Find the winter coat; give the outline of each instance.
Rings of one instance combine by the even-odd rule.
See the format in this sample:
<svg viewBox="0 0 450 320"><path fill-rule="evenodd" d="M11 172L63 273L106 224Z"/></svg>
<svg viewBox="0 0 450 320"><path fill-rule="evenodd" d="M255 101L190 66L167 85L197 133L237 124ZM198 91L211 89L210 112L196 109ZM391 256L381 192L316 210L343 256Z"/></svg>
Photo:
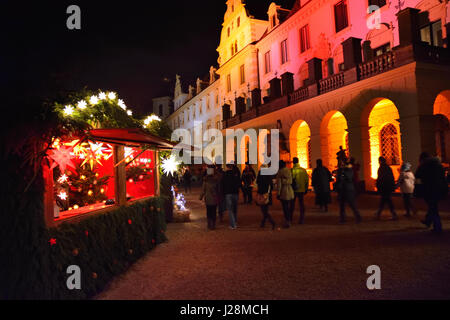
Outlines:
<svg viewBox="0 0 450 320"><path fill-rule="evenodd" d="M445 172L443 166L438 158L431 158L420 165L416 172L416 184L415 188L420 189L420 193L415 190L415 195L423 198L428 201L436 201L440 200L445 199L448 193L448 186L447 182L445 178Z"/></svg>
<svg viewBox="0 0 450 320"><path fill-rule="evenodd" d="M241 177L242 181L246 187L251 186L256 178L256 175L253 169L254 168L245 168L243 172Z"/></svg>
<svg viewBox="0 0 450 320"><path fill-rule="evenodd" d="M204 178L203 183L202 192L200 196L200 199L204 199L206 205L209 206L214 206L218 204L219 194L219 183L217 177L213 175L208 175Z"/></svg>
<svg viewBox="0 0 450 320"><path fill-rule="evenodd" d="M272 189L273 191L273 187L272 176L270 175L263 175L262 176L261 171L259 171L256 183L258 188L257 191L258 194L265 194L269 192L269 186L271 191Z"/></svg>
<svg viewBox="0 0 450 320"><path fill-rule="evenodd" d="M338 193L338 198L341 199L350 199L355 197L355 188L353 178L354 174L352 168L348 167L343 167L338 170L337 175L336 186L336 190Z"/></svg>
<svg viewBox="0 0 450 320"><path fill-rule="evenodd" d="M296 183L296 190L294 190L294 192L299 193L304 193L308 191L309 183L309 177L306 170L303 168L298 165L300 164L294 164L294 166L292 170L292 178L295 179Z"/></svg>
<svg viewBox="0 0 450 320"><path fill-rule="evenodd" d="M317 193L326 193L330 192L330 182L332 181L332 177L330 171L325 167L322 166L320 167L315 168L312 174L312 186L314 187L314 191Z"/></svg>
<svg viewBox="0 0 450 320"><path fill-rule="evenodd" d="M402 171L400 174L398 182L399 186L400 184L400 189L402 193L407 194L411 194L414 192L415 178L414 174L410 171Z"/></svg>
<svg viewBox="0 0 450 320"><path fill-rule="evenodd" d="M395 180L392 169L386 164L381 164L378 170L378 177L376 182L376 186L379 193L384 194L388 194L392 193L395 189Z"/></svg>
<svg viewBox="0 0 450 320"><path fill-rule="evenodd" d="M241 181L239 173L234 170L226 170L224 174L222 180L222 191L224 195L229 194L239 194L239 190L241 187Z"/></svg>
<svg viewBox="0 0 450 320"><path fill-rule="evenodd" d="M280 170L279 171L277 177L277 186L278 196L279 196L281 200L293 200L294 198L294 192L292 186L292 177L291 170L288 168L284 168Z"/></svg>

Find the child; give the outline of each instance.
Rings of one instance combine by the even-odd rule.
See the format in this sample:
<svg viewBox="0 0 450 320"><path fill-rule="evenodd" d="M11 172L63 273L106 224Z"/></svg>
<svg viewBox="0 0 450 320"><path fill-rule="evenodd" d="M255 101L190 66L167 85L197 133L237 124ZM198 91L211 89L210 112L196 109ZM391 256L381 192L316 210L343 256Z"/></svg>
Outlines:
<svg viewBox="0 0 450 320"><path fill-rule="evenodd" d="M397 183L400 187L403 197L404 204L406 212L405 216L410 218L410 211L412 210L415 216L417 212L411 201L412 195L414 191L415 181L415 177L411 170L411 164L408 162L404 162L401 168L399 179Z"/></svg>

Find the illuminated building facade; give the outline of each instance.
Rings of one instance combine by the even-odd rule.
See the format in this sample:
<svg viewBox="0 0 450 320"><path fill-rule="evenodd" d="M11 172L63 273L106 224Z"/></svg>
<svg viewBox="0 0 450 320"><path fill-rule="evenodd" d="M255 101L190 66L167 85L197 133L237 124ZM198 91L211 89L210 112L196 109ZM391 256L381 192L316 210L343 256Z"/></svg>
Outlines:
<svg viewBox="0 0 450 320"><path fill-rule="evenodd" d="M223 130L229 128L252 128L281 129L281 157L289 162L297 155L302 166L311 169L317 159L322 158L326 166L334 170L337 164L336 155L340 145L361 164L360 177L367 189L373 189L378 167L378 157L384 155L396 174L402 161L409 161L415 166L422 150L439 155L445 164L450 162L450 59L448 35L450 28L450 6L447 1L433 0L406 0L402 1L372 0L298 0L290 11L272 3L268 8L268 15L265 21L252 18L242 0L229 0L222 29L217 74L221 77L210 85L218 95L219 104L214 105L214 117L221 116ZM175 121L177 110L171 124L174 129L186 126ZM185 113L191 107L186 104L180 107ZM204 123L212 118L198 119Z"/></svg>

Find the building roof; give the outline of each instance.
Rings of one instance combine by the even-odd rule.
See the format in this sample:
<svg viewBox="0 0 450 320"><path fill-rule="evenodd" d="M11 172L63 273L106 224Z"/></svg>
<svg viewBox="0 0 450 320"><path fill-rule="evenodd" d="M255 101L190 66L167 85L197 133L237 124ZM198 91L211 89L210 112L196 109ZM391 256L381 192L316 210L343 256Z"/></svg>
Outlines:
<svg viewBox="0 0 450 320"><path fill-rule="evenodd" d="M141 145L149 145L154 147L158 149L169 150L173 149L175 144L169 141L159 137L150 134L140 129L134 128L130 128L128 129L94 129L89 131L89 135L92 139L103 142L127 146L133 147L137 147Z"/></svg>
<svg viewBox="0 0 450 320"><path fill-rule="evenodd" d="M300 6L300 0L280 0L272 1L250 0L241 0L245 5L248 15L260 20L268 20L267 12L271 2L275 2L278 6L279 5L283 8L290 10L295 5Z"/></svg>

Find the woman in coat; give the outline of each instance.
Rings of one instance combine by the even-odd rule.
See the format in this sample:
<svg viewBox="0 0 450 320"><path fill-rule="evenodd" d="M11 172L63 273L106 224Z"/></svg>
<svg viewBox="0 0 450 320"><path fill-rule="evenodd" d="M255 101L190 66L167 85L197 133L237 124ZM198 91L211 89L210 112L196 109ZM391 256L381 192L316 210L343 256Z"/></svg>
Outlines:
<svg viewBox="0 0 450 320"><path fill-rule="evenodd" d="M271 175L261 175L261 169L258 173L256 183L257 181L257 188L258 197L262 197L264 199L264 203L259 203L263 217L261 224L261 228L264 228L266 220L269 220L272 226L272 230L274 230L276 225L273 219L268 211L269 209L270 202L269 200L271 192L273 188L272 177ZM268 167L265 163L260 168L266 168Z"/></svg>
<svg viewBox="0 0 450 320"><path fill-rule="evenodd" d="M278 192L277 199L281 201L285 220L284 228L289 228L290 226L291 217L293 213L293 208L294 192L292 186L293 179L292 178L292 174L290 169L286 168L286 163L282 160L280 160L279 165L279 171L277 177L277 190Z"/></svg>
<svg viewBox="0 0 450 320"><path fill-rule="evenodd" d="M332 182L332 177L330 172L327 168L323 166L321 158L316 161L317 167L313 170L312 177L312 186L314 187L314 191L316 195L315 203L320 206L320 209L326 212L328 211L328 206L331 202L330 185L331 180Z"/></svg>
<svg viewBox="0 0 450 320"><path fill-rule="evenodd" d="M411 169L411 165L408 161L401 166L400 176L397 183L400 187L402 194L405 208L406 212L405 216L410 218L410 211L412 210L415 216L418 212L411 202L415 184L415 177Z"/></svg>
<svg viewBox="0 0 450 320"><path fill-rule="evenodd" d="M216 214L219 197L219 181L216 175L214 175L214 166L209 166L206 171L206 175L203 182L202 192L200 196L200 200L204 199L207 211L208 229L213 230L215 229L216 219Z"/></svg>

